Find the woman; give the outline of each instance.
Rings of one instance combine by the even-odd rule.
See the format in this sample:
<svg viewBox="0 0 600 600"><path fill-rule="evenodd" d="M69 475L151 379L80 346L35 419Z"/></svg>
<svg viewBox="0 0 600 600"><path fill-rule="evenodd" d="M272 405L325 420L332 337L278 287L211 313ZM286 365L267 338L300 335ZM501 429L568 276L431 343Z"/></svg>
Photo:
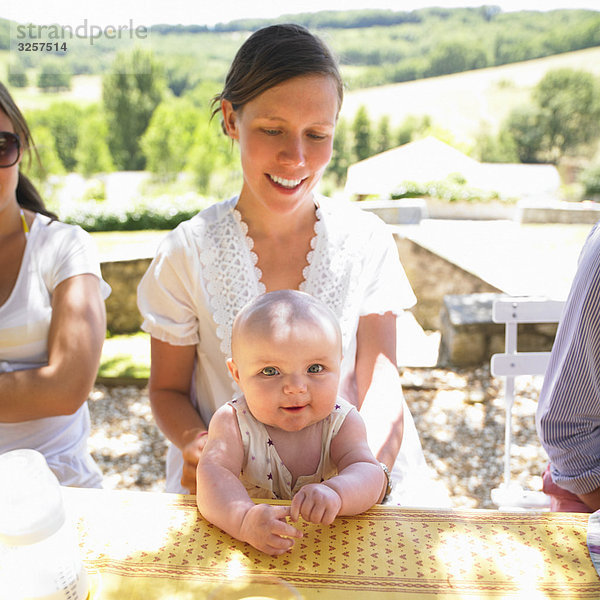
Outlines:
<svg viewBox="0 0 600 600"><path fill-rule="evenodd" d="M409 468L426 469L412 419L405 409L395 360L396 315L416 300L400 265L393 239L381 221L344 202L331 202L314 191L331 157L333 137L344 89L335 60L325 45L300 25L277 25L257 31L240 48L230 68L215 114L221 111L223 131L239 145L244 181L239 196L215 205L179 226L166 238L138 288L138 304L145 319L142 327L151 334L150 400L157 423L171 442L167 470L167 491L195 491L195 468L206 439L206 427L214 411L230 399L236 388L227 372L232 321L245 302L264 292L282 289L299 289L322 299L341 321L344 351L340 394L359 408L369 428L369 442L378 459L392 469L402 443L400 479Z"/></svg>
<svg viewBox="0 0 600 600"><path fill-rule="evenodd" d="M98 259L90 236L79 228L58 222L53 214L47 211L36 189L19 170L24 152L31 153L33 141L25 120L6 88L0 83L0 453L19 448L32 448L44 454L50 467L64 486L100 487L102 478L98 468L87 451L90 420L86 401L95 379L106 329L104 299L111 289L101 278Z"/></svg>

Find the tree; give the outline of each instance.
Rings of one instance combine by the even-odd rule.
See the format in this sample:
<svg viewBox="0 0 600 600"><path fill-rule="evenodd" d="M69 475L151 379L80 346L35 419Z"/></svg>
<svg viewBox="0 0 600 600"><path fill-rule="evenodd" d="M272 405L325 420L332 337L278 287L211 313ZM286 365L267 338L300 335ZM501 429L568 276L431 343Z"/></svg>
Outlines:
<svg viewBox="0 0 600 600"><path fill-rule="evenodd" d="M476 137L476 151L478 155L478 159L482 162L512 163L519 162L519 157L514 138L506 128L502 129L496 136L486 126L482 126L481 130Z"/></svg>
<svg viewBox="0 0 600 600"><path fill-rule="evenodd" d="M37 80L37 87L45 92L64 90L70 89L71 85L71 74L65 70L65 63L58 60L47 59L41 65Z"/></svg>
<svg viewBox="0 0 600 600"><path fill-rule="evenodd" d="M395 143L399 146L409 143L417 136L423 134L432 127L431 117L427 115L416 116L412 115L408 115L397 129L395 133Z"/></svg>
<svg viewBox="0 0 600 600"><path fill-rule="evenodd" d="M79 137L79 130L82 114L80 106L72 102L53 102L46 110L35 110L28 114L28 121L32 127L47 127L54 138L54 145L63 166L69 172L75 169L77 162L75 152Z"/></svg>
<svg viewBox="0 0 600 600"><path fill-rule="evenodd" d="M600 197L600 162L589 166L583 171L579 177L579 182L582 184L583 188L584 197Z"/></svg>
<svg viewBox="0 0 600 600"><path fill-rule="evenodd" d="M65 169L59 157L55 144L55 136L49 127L42 125L31 128L36 150L40 160L36 159L35 152L31 156L31 163L26 162L23 168L26 175L34 180L34 182L39 183L46 181L49 175L64 175Z"/></svg>
<svg viewBox="0 0 600 600"><path fill-rule="evenodd" d="M352 130L354 138L353 154L356 161L360 161L372 155L372 142L371 123L369 119L367 111L364 105L361 105L357 111L352 124Z"/></svg>
<svg viewBox="0 0 600 600"><path fill-rule="evenodd" d="M434 49L431 54L430 61L429 75L434 76L459 72L486 67L488 62L485 52L473 42L464 42L461 40L449 40L440 42Z"/></svg>
<svg viewBox="0 0 600 600"><path fill-rule="evenodd" d="M89 176L98 173L110 172L114 170L114 166L107 142L107 126L103 114L99 111L97 107L93 107L80 122L79 137L75 153L75 157L77 161L77 171L85 176Z"/></svg>
<svg viewBox="0 0 600 600"><path fill-rule="evenodd" d="M143 170L145 166L145 159L140 147L140 139L147 127L154 111L162 99L165 86L160 66L151 53L138 48L127 54L122 53L118 54L111 68L110 73L103 78L102 95L108 127L108 140L115 166L120 170Z"/></svg>
<svg viewBox="0 0 600 600"><path fill-rule="evenodd" d="M545 134L540 112L539 108L532 106L526 105L512 110L501 130L501 135L506 136L513 140L519 160L524 163L532 163L541 162L540 152L543 148Z"/></svg>
<svg viewBox="0 0 600 600"><path fill-rule="evenodd" d="M337 123L333 143L332 157L327 168L328 172L334 175L337 185L344 185L348 168L351 163L351 156L352 152L350 131L348 123L344 118L340 118Z"/></svg>
<svg viewBox="0 0 600 600"><path fill-rule="evenodd" d="M376 154L383 152L393 147L394 145L392 138L389 115L385 115L380 118L377 124L375 136L374 150Z"/></svg>
<svg viewBox="0 0 600 600"><path fill-rule="evenodd" d="M25 88L28 84L28 80L25 71L16 69L9 68L7 79L9 85L14 87Z"/></svg>
<svg viewBox="0 0 600 600"><path fill-rule="evenodd" d="M597 138L600 133L600 84L590 72L564 68L549 71L540 81L534 90L533 97L540 109L540 122L544 132L543 148L553 162L568 152Z"/></svg>
<svg viewBox="0 0 600 600"><path fill-rule="evenodd" d="M194 131L201 120L208 120L208 114L206 110L199 110L187 99L174 98L164 101L157 107L153 114L148 127L140 141L140 145L146 160L147 169L165 179L171 179L184 170L191 149L195 141L202 144L203 140L197 140Z"/></svg>
<svg viewBox="0 0 600 600"><path fill-rule="evenodd" d="M185 166L186 170L192 173L200 192L208 193L211 188L211 183L215 175L225 173L229 179L232 179L232 172L239 170L239 154L235 148L234 150L232 140L224 135L219 125L214 120L210 120L209 112L207 109L198 120L193 133L193 143Z"/></svg>

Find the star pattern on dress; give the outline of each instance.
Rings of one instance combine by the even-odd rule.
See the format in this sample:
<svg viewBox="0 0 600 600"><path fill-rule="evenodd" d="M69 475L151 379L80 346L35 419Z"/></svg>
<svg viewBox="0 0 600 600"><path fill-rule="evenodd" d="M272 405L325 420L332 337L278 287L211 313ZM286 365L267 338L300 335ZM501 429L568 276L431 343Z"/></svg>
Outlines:
<svg viewBox="0 0 600 600"><path fill-rule="evenodd" d="M267 475L267 479L272 481L273 479L272 473L271 472Z"/></svg>
<svg viewBox="0 0 600 600"><path fill-rule="evenodd" d="M269 446L273 446L273 441L269 438L267 442L268 447Z"/></svg>

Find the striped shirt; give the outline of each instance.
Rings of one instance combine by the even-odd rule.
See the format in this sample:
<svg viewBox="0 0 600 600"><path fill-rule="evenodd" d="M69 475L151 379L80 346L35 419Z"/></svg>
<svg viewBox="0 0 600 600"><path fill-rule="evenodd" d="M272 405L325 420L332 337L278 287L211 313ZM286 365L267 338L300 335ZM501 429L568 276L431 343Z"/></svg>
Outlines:
<svg viewBox="0 0 600 600"><path fill-rule="evenodd" d="M586 494L600 487L600 221L592 229L581 251L578 266L559 326L541 392L536 417L536 424L539 437L550 459L552 480L559 486L575 494Z"/></svg>

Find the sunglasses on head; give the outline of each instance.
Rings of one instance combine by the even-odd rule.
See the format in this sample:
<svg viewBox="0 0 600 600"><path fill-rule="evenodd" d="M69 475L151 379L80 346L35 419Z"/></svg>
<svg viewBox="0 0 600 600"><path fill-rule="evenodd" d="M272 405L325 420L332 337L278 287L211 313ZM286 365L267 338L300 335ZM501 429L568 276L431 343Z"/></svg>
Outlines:
<svg viewBox="0 0 600 600"><path fill-rule="evenodd" d="M10 132L6 132L0 131L0 168L6 168L15 165L18 161L20 154L21 145L19 136L17 134Z"/></svg>

